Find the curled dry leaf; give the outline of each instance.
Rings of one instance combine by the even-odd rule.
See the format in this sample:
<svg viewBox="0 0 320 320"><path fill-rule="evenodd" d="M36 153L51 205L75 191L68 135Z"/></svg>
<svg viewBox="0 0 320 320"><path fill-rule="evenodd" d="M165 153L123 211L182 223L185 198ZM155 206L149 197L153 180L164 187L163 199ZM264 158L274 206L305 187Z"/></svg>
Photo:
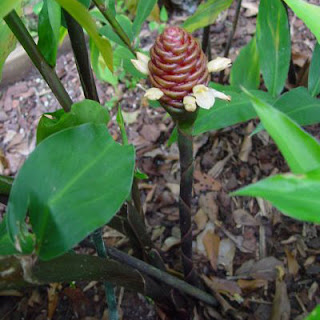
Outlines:
<svg viewBox="0 0 320 320"><path fill-rule="evenodd" d="M248 162L249 155L252 149L252 139L251 135L250 135L253 130L254 127L252 122L250 122L246 128L246 135L243 140L239 154L239 159L243 162Z"/></svg>
<svg viewBox="0 0 320 320"><path fill-rule="evenodd" d="M240 226L257 226L258 224L258 223L255 218L246 211L242 209L238 209L233 212L233 218L236 224Z"/></svg>
<svg viewBox="0 0 320 320"><path fill-rule="evenodd" d="M52 283L48 289L48 315L47 317L49 320L53 318L55 312L58 304L59 298L59 292L61 288L61 284L57 283Z"/></svg>
<svg viewBox="0 0 320 320"><path fill-rule="evenodd" d="M291 309L290 302L288 296L286 283L283 281L284 271L282 267L277 267L278 273L276 283L276 289L274 298L273 302L271 318L270 320L289 320L290 318Z"/></svg>
<svg viewBox="0 0 320 320"><path fill-rule="evenodd" d="M258 7L258 3L256 2L251 2L248 0L244 0L241 5L242 7L246 9L245 13L244 14L245 17L252 17L257 15L259 10Z"/></svg>
<svg viewBox="0 0 320 320"><path fill-rule="evenodd" d="M194 177L195 181L194 187L197 194L198 193L201 191L220 191L222 187L221 184L209 175L205 173L203 173L198 170L197 169L194 173Z"/></svg>
<svg viewBox="0 0 320 320"><path fill-rule="evenodd" d="M202 240L207 254L207 256L214 271L218 270L217 269L217 261L219 252L220 238L219 236L215 234L213 230L208 230L204 236Z"/></svg>
<svg viewBox="0 0 320 320"><path fill-rule="evenodd" d="M214 232L215 228L214 224L210 222L208 223L207 223L205 228L197 237L197 249L199 253L206 254L206 249L204 243L204 238L206 234L210 231L210 232Z"/></svg>
<svg viewBox="0 0 320 320"><path fill-rule="evenodd" d="M201 207L197 212L195 216L194 215L194 220L197 226L197 230L200 231L202 231L205 227L207 223L208 219L208 217L207 215Z"/></svg>
<svg viewBox="0 0 320 320"><path fill-rule="evenodd" d="M218 219L218 215L219 209L214 199L214 194L215 193L209 192L204 195L204 194L201 195L199 201L199 205L200 207L209 218L212 223L215 223Z"/></svg>
<svg viewBox="0 0 320 320"><path fill-rule="evenodd" d="M252 280L248 280L240 279L237 282L238 286L244 291L249 292L256 290L267 285L269 283L265 280L259 279Z"/></svg>
<svg viewBox="0 0 320 320"><path fill-rule="evenodd" d="M280 267L279 266L283 267L283 263L272 256L271 256L264 258L259 261L255 262L254 260L249 260L244 263L240 268L236 270L235 275L236 275L241 278L247 278L260 279L270 281L275 281L277 273L276 272L276 267Z"/></svg>
<svg viewBox="0 0 320 320"><path fill-rule="evenodd" d="M175 237L170 237L165 240L163 245L161 249L162 249L162 251L166 252L168 251L173 247L179 244L180 244L181 240Z"/></svg>
<svg viewBox="0 0 320 320"><path fill-rule="evenodd" d="M235 244L229 239L224 239L220 241L220 242L218 258L218 266L220 266L224 267L229 276L233 274L233 262L235 254L236 248Z"/></svg>
<svg viewBox="0 0 320 320"><path fill-rule="evenodd" d="M300 267L296 259L294 254L287 248L285 248L285 252L287 259L289 273L295 277L298 274Z"/></svg>
<svg viewBox="0 0 320 320"><path fill-rule="evenodd" d="M219 176L223 170L226 164L233 154L231 153L229 153L225 158L219 161L209 170L208 174L215 179L219 177Z"/></svg>

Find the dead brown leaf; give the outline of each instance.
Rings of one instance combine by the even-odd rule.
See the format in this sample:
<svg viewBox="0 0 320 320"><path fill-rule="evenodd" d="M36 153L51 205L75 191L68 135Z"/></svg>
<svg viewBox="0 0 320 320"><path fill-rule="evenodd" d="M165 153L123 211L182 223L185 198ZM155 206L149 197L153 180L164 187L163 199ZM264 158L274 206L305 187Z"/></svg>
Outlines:
<svg viewBox="0 0 320 320"><path fill-rule="evenodd" d="M53 318L55 312L58 304L59 298L59 291L61 288L61 284L57 283L52 283L48 289L48 315L47 317L49 320Z"/></svg>
<svg viewBox="0 0 320 320"><path fill-rule="evenodd" d="M207 256L213 269L213 270L217 271L217 261L219 252L220 238L219 236L215 234L213 230L208 230L206 234L204 236L202 240L207 254Z"/></svg>
<svg viewBox="0 0 320 320"><path fill-rule="evenodd" d="M235 254L236 248L234 243L229 239L222 239L220 242L218 258L218 265L223 266L226 271L227 271L228 275L232 275L233 273L233 262Z"/></svg>
<svg viewBox="0 0 320 320"><path fill-rule="evenodd" d="M194 215L194 220L197 226L198 231L202 231L204 228L208 220L208 216L207 215L201 207L197 212L195 216Z"/></svg>
<svg viewBox="0 0 320 320"><path fill-rule="evenodd" d="M278 267L277 270L278 270L278 274L276 282L276 289L272 308L271 319L269 320L289 320L290 318L291 309L290 302L288 296L286 283L283 280L284 271L282 267Z"/></svg>
<svg viewBox="0 0 320 320"><path fill-rule="evenodd" d="M243 209L238 209L233 212L233 218L236 224L242 226L257 226L258 224L258 223L255 218L246 211Z"/></svg>
<svg viewBox="0 0 320 320"><path fill-rule="evenodd" d="M252 139L251 135L250 135L253 130L254 127L252 122L250 122L246 128L246 135L243 140L240 151L238 156L241 161L244 162L248 162L249 155L252 149Z"/></svg>
<svg viewBox="0 0 320 320"><path fill-rule="evenodd" d="M265 280L259 279L252 280L248 280L240 279L237 282L238 286L243 290L247 292L250 292L258 289L267 285L269 283Z"/></svg>
<svg viewBox="0 0 320 320"><path fill-rule="evenodd" d="M215 223L218 219L218 211L219 211L218 207L214 198L214 193L209 192L205 194L200 195L199 204L200 207L209 218L211 222Z"/></svg>
<svg viewBox="0 0 320 320"><path fill-rule="evenodd" d="M298 274L300 267L296 259L294 254L286 247L285 250L285 252L287 259L289 273L295 277Z"/></svg>
<svg viewBox="0 0 320 320"><path fill-rule="evenodd" d="M194 187L194 188L197 194L198 193L201 191L220 191L222 186L221 185L220 183L209 175L198 170L195 170L194 175L195 182Z"/></svg>

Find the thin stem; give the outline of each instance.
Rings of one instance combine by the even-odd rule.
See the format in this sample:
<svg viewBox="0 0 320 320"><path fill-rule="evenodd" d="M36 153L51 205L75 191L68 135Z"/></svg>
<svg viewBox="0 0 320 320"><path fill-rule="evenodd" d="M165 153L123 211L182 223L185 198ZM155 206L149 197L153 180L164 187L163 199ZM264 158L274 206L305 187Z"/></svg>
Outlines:
<svg viewBox="0 0 320 320"><path fill-rule="evenodd" d="M213 306L217 306L217 302L214 297L199 289L167 273L147 264L147 263L126 254L114 248L109 248L108 253L112 258L127 265L132 267L170 286L183 292L208 304Z"/></svg>
<svg viewBox="0 0 320 320"><path fill-rule="evenodd" d="M53 93L56 97L60 104L66 112L70 111L72 103L73 103L71 99L54 70L51 68L42 55L34 41L18 15L15 10L12 10L4 19L7 24L29 56L35 66L39 71L49 86Z"/></svg>
<svg viewBox="0 0 320 320"><path fill-rule="evenodd" d="M79 75L84 94L86 98L99 102L99 99L92 70L90 64L84 33L83 29L78 23L67 11L63 10L63 13L67 24L68 30L69 35Z"/></svg>
<svg viewBox="0 0 320 320"><path fill-rule="evenodd" d="M108 305L108 309L109 319L112 320L118 320L119 318L117 307L117 303L116 299L113 285L109 282L106 281L104 282L106 298ZM93 237L97 252L99 257L106 258L107 258L107 252L102 236L102 228L100 228L94 232Z"/></svg>
<svg viewBox="0 0 320 320"><path fill-rule="evenodd" d="M94 3L102 14L110 24L111 25L113 29L121 39L127 46L130 51L135 55L135 52L132 46L129 38L121 26L110 11L104 4L102 0L93 0Z"/></svg>
<svg viewBox="0 0 320 320"><path fill-rule="evenodd" d="M231 32L230 32L225 50L224 55L224 57L228 57L234 35L235 34L239 18L242 0L238 0L237 4L236 11L233 23ZM224 74L224 70L223 69L220 73L219 78L219 83L223 83Z"/></svg>
<svg viewBox="0 0 320 320"><path fill-rule="evenodd" d="M210 29L211 25L207 25L209 26L204 27L203 31L202 44L202 49L205 54L209 53L208 52L209 45L210 39Z"/></svg>
<svg viewBox="0 0 320 320"><path fill-rule="evenodd" d="M181 234L181 239L182 261L185 280L191 284L199 287L199 282L192 261L192 232L191 209L191 205L193 182L194 161L193 158L193 138L192 136L193 122L190 123L186 121L177 121L178 139L178 144L180 159L180 167L181 173L180 186L179 209L180 226Z"/></svg>

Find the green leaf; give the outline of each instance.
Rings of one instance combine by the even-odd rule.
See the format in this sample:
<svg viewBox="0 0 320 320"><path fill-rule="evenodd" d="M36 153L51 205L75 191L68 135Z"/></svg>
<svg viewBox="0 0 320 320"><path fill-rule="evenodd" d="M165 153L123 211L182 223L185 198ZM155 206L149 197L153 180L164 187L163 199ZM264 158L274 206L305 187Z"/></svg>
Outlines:
<svg viewBox="0 0 320 320"><path fill-rule="evenodd" d="M226 94L231 96L231 102L216 99L215 105L209 110L200 109L194 127L194 136L208 131L221 129L238 123L244 122L256 117L256 113L252 105L250 100L246 94L237 92L234 88L226 86L225 88L215 87L216 89L225 93ZM255 90L251 90L254 94L271 103L273 103L273 98L266 92Z"/></svg>
<svg viewBox="0 0 320 320"><path fill-rule="evenodd" d="M97 102L90 100L83 100L83 101L73 104L71 108L71 111L66 113L63 109L50 113L44 114L41 118L38 125L37 132L37 142L38 144L43 140L53 134L64 129L76 126L87 123L103 124L107 124L110 119L110 117L107 110L104 108Z"/></svg>
<svg viewBox="0 0 320 320"><path fill-rule="evenodd" d="M301 20L305 21L304 22L311 31L315 36L316 37L318 42L320 42L320 30L319 26L320 16L320 7L316 5L311 4L301 0L284 0L287 4Z"/></svg>
<svg viewBox="0 0 320 320"><path fill-rule="evenodd" d="M277 145L287 162L292 172L296 174L302 174L317 168L320 166L320 146L317 140L315 139L301 128L291 119L286 115L260 99L248 92L246 93L250 96L252 103L262 123Z"/></svg>
<svg viewBox="0 0 320 320"><path fill-rule="evenodd" d="M8 229L11 240L18 244L21 239L19 230L25 223L25 219L28 212L32 229L36 237L36 251L42 260L48 260L65 253L96 229L104 225L113 217L130 194L134 171L135 161L134 147L130 146L122 146L115 142L109 134L105 125L84 124L80 126L61 131L44 140L32 153L24 164L14 182L7 207Z"/></svg>
<svg viewBox="0 0 320 320"><path fill-rule="evenodd" d="M116 16L116 9L115 0L106 0L106 7L109 9L113 16Z"/></svg>
<svg viewBox="0 0 320 320"><path fill-rule="evenodd" d="M8 14L18 6L22 1L23 0L3 0L1 1L0 10L0 20L1 20Z"/></svg>
<svg viewBox="0 0 320 320"><path fill-rule="evenodd" d="M248 89L257 89L260 84L260 71L259 58L257 49L256 44L256 37L253 37L249 43L243 48L241 50L237 58L233 64L231 71L230 78L230 84L233 86L242 86Z"/></svg>
<svg viewBox="0 0 320 320"><path fill-rule="evenodd" d="M136 37L140 32L141 28L143 24L146 20L152 11L157 2L157 0L139 0L138 7L137 6L136 16L133 23L133 33Z"/></svg>
<svg viewBox="0 0 320 320"><path fill-rule="evenodd" d="M302 175L284 174L273 176L243 188L233 193L232 195L261 197L269 201L282 212L291 217L301 220L316 223L320 223L320 216L319 212L320 200L320 168Z"/></svg>
<svg viewBox="0 0 320 320"><path fill-rule="evenodd" d="M6 218L4 217L2 221L0 223L0 256L5 255L9 255L18 254L22 253L15 248L14 244L11 240L6 226ZM31 253L33 251L34 245L34 240L32 236L26 232L24 234L24 238L21 244L22 246L20 251L21 251L25 254Z"/></svg>
<svg viewBox="0 0 320 320"><path fill-rule="evenodd" d="M309 314L305 320L318 320L320 317L320 304L318 304L316 308Z"/></svg>
<svg viewBox="0 0 320 320"><path fill-rule="evenodd" d="M160 18L161 22L167 22L168 20L168 13L165 7L166 6L162 6L161 10L160 11Z"/></svg>
<svg viewBox="0 0 320 320"><path fill-rule="evenodd" d="M11 177L0 175L0 194L5 195L9 195L13 182L14 179Z"/></svg>
<svg viewBox="0 0 320 320"><path fill-rule="evenodd" d="M183 23L182 27L189 32L192 32L198 29L214 23L214 22L222 11L226 10L231 4L233 0L208 0L208 1L199 5L195 13L190 17Z"/></svg>
<svg viewBox="0 0 320 320"><path fill-rule="evenodd" d="M90 38L90 55L92 66L93 69L97 77L100 81L103 81L109 83L115 87L117 86L118 82L118 77L112 73L106 65L105 62L101 56L100 52L93 41Z"/></svg>
<svg viewBox="0 0 320 320"><path fill-rule="evenodd" d="M14 35L9 28L2 19L0 22L0 82L1 80L2 74L2 70L5 62L10 53L13 51L16 45L16 39Z"/></svg>
<svg viewBox="0 0 320 320"><path fill-rule="evenodd" d="M308 83L308 87L309 91L312 96L317 96L320 92L320 44L318 43L317 43L314 50L310 67L309 72Z"/></svg>
<svg viewBox="0 0 320 320"><path fill-rule="evenodd" d="M279 95L283 89L289 68L291 52L290 32L287 15L286 11L281 1L277 0L261 0L259 8L259 12L257 20L257 45L260 62L261 71L264 79L265 84L269 92L275 97Z"/></svg>
<svg viewBox="0 0 320 320"><path fill-rule="evenodd" d="M61 18L61 9L60 5L53 0L44 0L42 9L39 15L38 26L38 33L39 37L38 46L41 52L49 64L54 67L56 63L57 53L59 45L60 34Z"/></svg>
<svg viewBox="0 0 320 320"><path fill-rule="evenodd" d="M106 39L101 37L98 32L95 22L90 15L88 11L85 6L75 0L55 0L84 28L93 40L100 51L104 60L110 71L113 71L113 57L112 48L110 42Z"/></svg>

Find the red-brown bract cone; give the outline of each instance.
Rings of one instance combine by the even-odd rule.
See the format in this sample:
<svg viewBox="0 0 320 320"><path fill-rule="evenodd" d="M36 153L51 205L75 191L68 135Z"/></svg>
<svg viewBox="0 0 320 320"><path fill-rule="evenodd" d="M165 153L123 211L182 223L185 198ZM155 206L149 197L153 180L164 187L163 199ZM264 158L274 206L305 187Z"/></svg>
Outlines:
<svg viewBox="0 0 320 320"><path fill-rule="evenodd" d="M200 84L207 85L209 81L209 74L207 66L208 61L206 57L195 38L190 34L184 30L178 27L168 27L162 34L158 36L154 45L151 49L150 54L151 58L149 62L149 74L152 86L160 89L165 95L159 100L163 105L181 109L184 107L183 102L183 98L191 93L194 86Z"/></svg>

